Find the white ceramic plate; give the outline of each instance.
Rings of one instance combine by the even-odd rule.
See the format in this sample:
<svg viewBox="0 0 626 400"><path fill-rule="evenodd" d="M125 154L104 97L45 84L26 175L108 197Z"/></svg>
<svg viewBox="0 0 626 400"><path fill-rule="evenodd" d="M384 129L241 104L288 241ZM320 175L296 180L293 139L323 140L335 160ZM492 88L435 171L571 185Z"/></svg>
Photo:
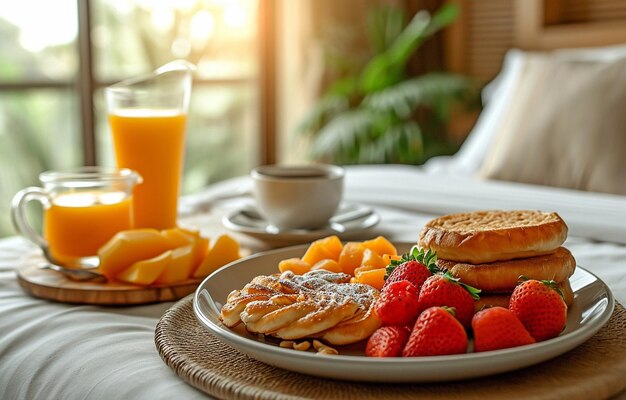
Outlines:
<svg viewBox="0 0 626 400"><path fill-rule="evenodd" d="M360 234L380 223L380 216L375 210L367 206L351 203L343 203L327 225L319 229L311 230L301 229L281 230L271 225L261 217L253 205L231 211L222 218L222 222L225 227L233 231L246 234L259 239L284 244L282 245L310 242L317 239L332 235L336 235L344 239Z"/></svg>
<svg viewBox="0 0 626 400"><path fill-rule="evenodd" d="M219 311L227 296L232 290L241 288L257 275L277 273L277 263L283 259L302 256L308 245L302 245L257 254L227 265L206 278L196 291L194 299L194 312L199 321L222 341L251 357L274 366L306 374L329 378L359 381L388 382L430 382L465 379L495 374L525 367L553 358L578 346L595 334L609 319L614 307L614 299L609 289L599 278L579 266L570 281L576 297L568 312L567 328L559 337L531 345L488 352L456 355L412 358L371 358L363 356L363 344L343 348L339 347L340 355L328 356L282 348L272 341L262 342L257 340L256 336L247 333L241 326L233 330L226 327L219 321ZM407 252L412 244L396 244L399 252Z"/></svg>

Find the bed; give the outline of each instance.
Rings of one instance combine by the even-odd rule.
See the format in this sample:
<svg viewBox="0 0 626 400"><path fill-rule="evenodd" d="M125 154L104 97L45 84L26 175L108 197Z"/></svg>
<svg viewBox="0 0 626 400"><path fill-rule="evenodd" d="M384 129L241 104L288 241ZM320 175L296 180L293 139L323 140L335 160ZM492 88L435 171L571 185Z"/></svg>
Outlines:
<svg viewBox="0 0 626 400"><path fill-rule="evenodd" d="M423 167L392 165L372 165L347 167L345 202L371 205L382 216L381 224L362 234L365 239L381 234L392 240L414 242L423 224L437 215L479 209L538 209L558 212L569 226L569 237L565 245L571 250L578 263L606 282L620 304L626 304L626 196L622 194L581 190L569 187L558 187L486 178L484 168L490 146L498 138L502 121L515 99L512 90L519 81L522 64L529 54L519 51L508 53L503 71L485 91L487 106L474 130L459 153L453 157L433 159ZM205 398L204 394L189 386L162 362L154 346L154 329L159 318L173 303L165 303L128 307L104 307L56 303L31 297L24 293L17 284L15 270L34 246L18 237L0 240L0 391L2 399L114 399ZM245 193L250 184L248 177L240 177L211 186L201 193L182 199L182 223L200 228L203 234L212 237L225 230L220 221L221 216L243 204L236 194ZM620 46L599 50L564 51L557 56L569 60L597 59L617 60L626 57L626 47ZM245 245L255 251L271 248L273 244L244 238ZM609 177L617 181L617 191L626 186L624 175ZM626 151L624 147L615 149L621 158Z"/></svg>

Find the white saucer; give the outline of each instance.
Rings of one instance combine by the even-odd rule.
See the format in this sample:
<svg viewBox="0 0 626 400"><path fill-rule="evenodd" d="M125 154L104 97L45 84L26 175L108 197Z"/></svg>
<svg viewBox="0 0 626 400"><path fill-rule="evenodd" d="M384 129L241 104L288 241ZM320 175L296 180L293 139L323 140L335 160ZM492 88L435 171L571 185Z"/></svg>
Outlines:
<svg viewBox="0 0 626 400"><path fill-rule="evenodd" d="M222 222L226 228L236 232L243 233L258 239L286 244L293 244L309 242L313 240L332 235L336 235L342 238L352 236L372 228L380 222L380 216L375 210L367 206L351 203L346 203L341 205L335 214L330 220L328 225L321 228L312 230L300 229L281 230L273 226L261 217L254 206L247 206L233 211L227 214L222 218Z"/></svg>

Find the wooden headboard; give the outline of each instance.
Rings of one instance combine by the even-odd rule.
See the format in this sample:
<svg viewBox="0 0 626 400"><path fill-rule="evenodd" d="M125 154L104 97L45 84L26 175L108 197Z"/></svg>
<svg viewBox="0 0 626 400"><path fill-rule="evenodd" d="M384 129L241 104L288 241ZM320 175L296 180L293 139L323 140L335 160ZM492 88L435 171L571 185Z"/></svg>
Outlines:
<svg viewBox="0 0 626 400"><path fill-rule="evenodd" d="M491 80L500 69L505 52L511 48L519 48L529 50L546 50L571 47L590 47L626 43L626 1L622 0L448 0L459 5L462 11L458 21L445 32L444 41L445 67L451 71L466 74L483 81Z"/></svg>

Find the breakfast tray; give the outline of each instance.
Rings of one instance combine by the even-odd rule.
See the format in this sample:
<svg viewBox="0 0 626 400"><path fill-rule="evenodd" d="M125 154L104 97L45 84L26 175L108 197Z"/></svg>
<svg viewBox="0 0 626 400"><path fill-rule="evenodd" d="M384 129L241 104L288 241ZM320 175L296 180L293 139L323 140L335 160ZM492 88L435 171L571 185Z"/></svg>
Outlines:
<svg viewBox="0 0 626 400"><path fill-rule="evenodd" d="M233 349L220 341L196 321L192 307L193 295L179 301L164 314L156 326L155 339L157 350L166 364L188 383L207 394L223 399L286 399L290 398L339 399L410 399L422 396L434 399L524 399L531 398L576 400L583 399L607 398L618 393L626 388L626 311L618 302L608 323L595 335L579 347L552 360L520 370L498 375L466 381L426 384L385 384L352 382L323 379L279 369L255 360Z"/></svg>

